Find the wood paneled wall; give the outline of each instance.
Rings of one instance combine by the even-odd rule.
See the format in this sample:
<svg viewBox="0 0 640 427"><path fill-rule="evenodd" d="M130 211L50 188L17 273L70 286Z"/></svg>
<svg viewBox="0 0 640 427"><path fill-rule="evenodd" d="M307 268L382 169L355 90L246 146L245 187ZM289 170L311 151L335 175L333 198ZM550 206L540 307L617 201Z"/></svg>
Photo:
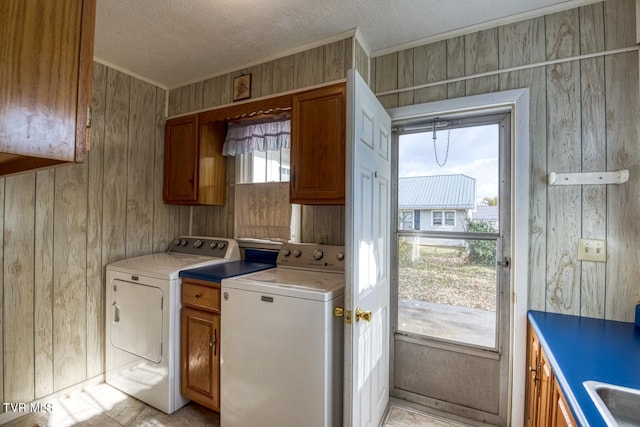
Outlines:
<svg viewBox="0 0 640 427"><path fill-rule="evenodd" d="M530 111L531 181L529 230L530 244L529 259L514 262L529 262L529 305L531 309L618 320L631 321L635 304L640 302L640 214L640 135L638 53L634 51L508 72L499 72L489 76L380 96L380 100L389 108L482 93L526 87L530 89ZM503 70L514 67L636 45L635 0L608 0L600 3L490 29L374 58L372 62L372 88L377 93L486 72ZM623 185L595 186L547 186L548 172L586 172L629 169L631 179ZM578 238L607 239L608 263L577 261Z"/></svg>
<svg viewBox="0 0 640 427"><path fill-rule="evenodd" d="M233 78L242 74L252 73L251 99L290 91L345 78L347 70L352 67L353 57L353 38L348 38L255 66L180 87L169 91L169 116L173 116L232 103L232 86ZM224 206L191 207L187 206L178 207L180 218L180 228L183 233L188 233L189 227L188 217L191 213L191 234L227 237L233 237L233 224L235 212L233 211L235 172L235 158L229 158L227 165L227 200ZM303 206L301 238L303 242L318 242L326 235L328 244L344 244L344 208L340 206Z"/></svg>
<svg viewBox="0 0 640 427"><path fill-rule="evenodd" d="M3 402L29 402L104 373L104 290L105 266L114 260L164 250L178 233L179 211L162 203L165 91L99 64L94 63L93 122L89 157L86 163L4 178L0 183L0 320L2 364L0 368L0 397Z"/></svg>

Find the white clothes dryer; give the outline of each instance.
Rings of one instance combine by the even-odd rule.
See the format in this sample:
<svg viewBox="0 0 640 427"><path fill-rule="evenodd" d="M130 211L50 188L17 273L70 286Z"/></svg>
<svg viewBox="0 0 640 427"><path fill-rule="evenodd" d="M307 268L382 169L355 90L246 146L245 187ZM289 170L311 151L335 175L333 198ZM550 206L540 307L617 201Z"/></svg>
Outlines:
<svg viewBox="0 0 640 427"><path fill-rule="evenodd" d="M109 264L106 270L106 351L105 382L138 399L170 415L189 401L180 394L180 310L181 279L178 272L187 269L240 260L238 243L234 239L186 236L177 239L171 244L167 252L129 258Z"/></svg>

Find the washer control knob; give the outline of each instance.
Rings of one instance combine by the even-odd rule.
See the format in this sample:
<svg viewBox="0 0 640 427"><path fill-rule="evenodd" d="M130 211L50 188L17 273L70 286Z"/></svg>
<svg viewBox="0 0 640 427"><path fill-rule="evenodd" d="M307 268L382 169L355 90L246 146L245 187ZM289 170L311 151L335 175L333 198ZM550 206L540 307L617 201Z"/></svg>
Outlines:
<svg viewBox="0 0 640 427"><path fill-rule="evenodd" d="M186 246L187 244L187 240L184 240L184 239L180 241L180 245L182 246Z"/></svg>
<svg viewBox="0 0 640 427"><path fill-rule="evenodd" d="M219 249L223 249L225 247L225 243L224 242L221 242L217 243L217 248Z"/></svg>
<svg viewBox="0 0 640 427"><path fill-rule="evenodd" d="M340 261L344 260L344 256L345 257L343 252L341 251L340 251L336 254L336 258Z"/></svg>
<svg viewBox="0 0 640 427"><path fill-rule="evenodd" d="M282 254L284 257L288 257L291 253L292 252L288 249L284 249L282 250Z"/></svg>
<svg viewBox="0 0 640 427"><path fill-rule="evenodd" d="M211 249L215 249L216 245L216 242L211 242L209 245L209 246Z"/></svg>
<svg viewBox="0 0 640 427"><path fill-rule="evenodd" d="M300 257L301 255L301 251L299 249L295 249L297 250L294 250L293 255L296 257Z"/></svg>
<svg viewBox="0 0 640 427"><path fill-rule="evenodd" d="M178 238L173 244L176 246L179 246L181 242Z"/></svg>
<svg viewBox="0 0 640 427"><path fill-rule="evenodd" d="M320 260L323 256L324 254L322 250L320 249L315 249L313 252L313 259L316 260Z"/></svg>
<svg viewBox="0 0 640 427"><path fill-rule="evenodd" d="M200 248L202 245L203 244L201 240L196 240L193 245L196 248Z"/></svg>

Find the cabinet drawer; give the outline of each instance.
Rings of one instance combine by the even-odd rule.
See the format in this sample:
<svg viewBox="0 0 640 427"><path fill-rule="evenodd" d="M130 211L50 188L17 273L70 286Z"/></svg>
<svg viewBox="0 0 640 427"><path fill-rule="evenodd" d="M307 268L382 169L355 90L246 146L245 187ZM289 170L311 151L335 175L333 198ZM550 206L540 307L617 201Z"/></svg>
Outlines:
<svg viewBox="0 0 640 427"><path fill-rule="evenodd" d="M210 310L220 310L220 288L212 284L208 285L187 281L183 281L182 286L182 304Z"/></svg>

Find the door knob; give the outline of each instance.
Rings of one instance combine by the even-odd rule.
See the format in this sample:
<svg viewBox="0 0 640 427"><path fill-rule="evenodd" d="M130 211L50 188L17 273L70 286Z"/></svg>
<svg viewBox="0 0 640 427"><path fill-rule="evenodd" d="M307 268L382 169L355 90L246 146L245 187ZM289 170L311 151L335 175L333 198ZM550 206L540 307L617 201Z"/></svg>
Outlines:
<svg viewBox="0 0 640 427"><path fill-rule="evenodd" d="M367 322L370 322L372 318L372 314L371 311L362 311L359 306L358 308L357 306L355 316L356 314L356 322L357 322L362 319L363 320Z"/></svg>

